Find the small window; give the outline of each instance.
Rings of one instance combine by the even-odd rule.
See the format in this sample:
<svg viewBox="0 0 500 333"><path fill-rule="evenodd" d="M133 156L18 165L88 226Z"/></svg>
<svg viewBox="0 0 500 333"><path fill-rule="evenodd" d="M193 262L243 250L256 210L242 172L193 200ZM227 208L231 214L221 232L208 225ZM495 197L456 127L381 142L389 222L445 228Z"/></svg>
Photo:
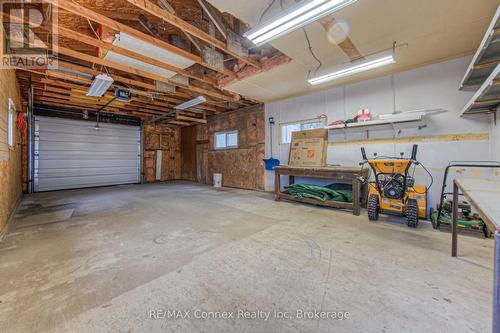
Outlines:
<svg viewBox="0 0 500 333"><path fill-rule="evenodd" d="M7 127L8 135L8 145L10 149L13 149L14 143L14 125L15 107L14 102L9 97L8 117L8 129Z"/></svg>
<svg viewBox="0 0 500 333"><path fill-rule="evenodd" d="M238 146L238 131L231 131L229 132L221 132L215 133L215 149L237 148Z"/></svg>
<svg viewBox="0 0 500 333"><path fill-rule="evenodd" d="M314 129L323 128L324 126L324 122L317 119L309 120L293 123L282 124L280 128L281 130L281 136L280 140L281 144L287 144L291 143L292 133L298 131L310 130Z"/></svg>

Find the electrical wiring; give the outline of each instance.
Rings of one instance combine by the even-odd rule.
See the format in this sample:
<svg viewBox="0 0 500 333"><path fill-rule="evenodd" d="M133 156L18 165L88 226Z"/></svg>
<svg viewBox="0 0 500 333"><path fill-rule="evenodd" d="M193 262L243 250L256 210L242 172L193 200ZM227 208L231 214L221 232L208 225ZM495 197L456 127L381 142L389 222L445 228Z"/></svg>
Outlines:
<svg viewBox="0 0 500 333"><path fill-rule="evenodd" d="M420 165L428 175L430 179L430 183L429 186L426 186L426 192L422 193L419 192L415 190L415 193L420 194L424 194L428 193L433 184L434 180L432 175L428 169L421 163L419 161L418 165ZM414 178L415 173L417 168L417 165L414 165L412 176Z"/></svg>
<svg viewBox="0 0 500 333"><path fill-rule="evenodd" d="M313 50L311 42L308 34L305 28L302 28L302 29L304 33L307 44L308 49L311 55L318 63L318 65L314 71L314 76L322 66L323 65L321 61L316 55ZM267 13L272 7L275 4L276 0L272 0L269 4L264 10L261 15L258 22L260 24ZM283 11L285 9L284 2L283 0L280 0L280 6ZM311 70L308 71L307 79L309 79L311 75ZM298 2L297 0L294 2Z"/></svg>
<svg viewBox="0 0 500 333"><path fill-rule="evenodd" d="M312 47L308 34L305 28L302 28L303 31L307 42L308 48L309 51L312 56L318 63L318 67L315 69L314 74L315 76L317 72L322 66L322 62L321 61L315 54ZM309 70L308 76L308 80L310 78L311 70Z"/></svg>
<svg viewBox="0 0 500 333"><path fill-rule="evenodd" d="M277 0L272 0L271 2L265 9L261 15L258 22L260 24L262 21L265 15L270 9L274 4L276 1Z"/></svg>

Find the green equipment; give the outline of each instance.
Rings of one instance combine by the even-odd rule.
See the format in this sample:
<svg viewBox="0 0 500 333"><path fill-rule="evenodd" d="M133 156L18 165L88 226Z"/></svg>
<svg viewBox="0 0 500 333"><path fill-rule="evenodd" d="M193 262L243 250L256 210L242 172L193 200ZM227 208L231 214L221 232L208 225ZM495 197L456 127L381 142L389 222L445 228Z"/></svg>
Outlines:
<svg viewBox="0 0 500 333"><path fill-rule="evenodd" d="M310 198L325 202L325 201L329 201L352 202L352 186L347 184L332 184L327 186L323 186L304 184L293 184L285 187L284 193L290 194L299 199L304 198Z"/></svg>
<svg viewBox="0 0 500 333"><path fill-rule="evenodd" d="M447 197L453 193L445 191L448 183L448 177L452 169L457 169L466 170L470 168L500 169L500 161L451 161L445 169L441 191L440 201L436 210L432 209L430 210L431 220L434 229L445 229L450 230L452 222L452 200ZM471 205L466 200L459 200L458 207L458 219L457 224L460 232L484 235L484 237L491 237L491 232L477 214L473 214Z"/></svg>
<svg viewBox="0 0 500 333"><path fill-rule="evenodd" d="M484 235L485 239L491 237L491 233L484 222L482 220L477 213L472 213L472 207L466 200L460 200L458 204L458 216L457 225L461 233L478 234ZM452 218L452 211L453 201L450 199L445 199L441 207L441 214L439 214L439 205L436 210L431 208L430 213L433 226L442 230L451 230Z"/></svg>

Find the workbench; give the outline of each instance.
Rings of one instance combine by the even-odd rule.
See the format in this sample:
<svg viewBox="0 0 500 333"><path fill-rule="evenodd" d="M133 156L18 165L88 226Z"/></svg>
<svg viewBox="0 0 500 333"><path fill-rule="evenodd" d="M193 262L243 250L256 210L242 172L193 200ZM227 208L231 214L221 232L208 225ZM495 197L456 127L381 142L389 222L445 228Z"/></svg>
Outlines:
<svg viewBox="0 0 500 333"><path fill-rule="evenodd" d="M494 276L493 297L493 317L492 332L500 332L500 236L500 181L495 181L480 179L455 179L453 189L452 244L452 256L457 257L458 233L458 228L457 224L458 218L458 213L459 191L463 194L485 223L495 236Z"/></svg>
<svg viewBox="0 0 500 333"><path fill-rule="evenodd" d="M368 169L363 169L359 167L333 166L308 168L308 167L279 166L275 168L275 200L278 201L282 199L290 200L305 203L336 208L352 210L354 215L360 215L361 182L359 178L368 176ZM353 196L352 202L322 201L309 198L297 198L289 194L281 192L281 176L286 174L289 178L289 185L294 184L296 177L330 179L344 183L352 184Z"/></svg>

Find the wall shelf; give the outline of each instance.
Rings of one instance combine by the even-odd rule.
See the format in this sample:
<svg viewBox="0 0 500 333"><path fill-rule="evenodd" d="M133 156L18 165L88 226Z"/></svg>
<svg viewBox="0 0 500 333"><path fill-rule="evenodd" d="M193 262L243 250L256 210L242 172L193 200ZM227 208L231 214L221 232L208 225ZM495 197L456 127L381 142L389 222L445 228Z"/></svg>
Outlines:
<svg viewBox="0 0 500 333"><path fill-rule="evenodd" d="M434 109L432 110L420 110L398 113L387 115L382 115L383 119L377 119L368 121L336 125L329 126L325 127L330 130L344 130L352 128L360 128L380 126L387 125L392 125L400 123L417 122L421 121L425 116L427 116L444 112L447 112L447 110L439 109Z"/></svg>
<svg viewBox="0 0 500 333"><path fill-rule="evenodd" d="M462 111L461 116L474 114L489 113L497 112L496 111L500 104L500 63L499 63L470 100L466 105Z"/></svg>
<svg viewBox="0 0 500 333"><path fill-rule="evenodd" d="M500 61L500 6L499 6L482 41L467 70L465 75L460 84L460 90L474 90L481 86L485 80L489 77L497 65Z"/></svg>

